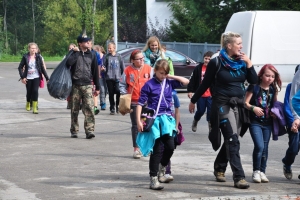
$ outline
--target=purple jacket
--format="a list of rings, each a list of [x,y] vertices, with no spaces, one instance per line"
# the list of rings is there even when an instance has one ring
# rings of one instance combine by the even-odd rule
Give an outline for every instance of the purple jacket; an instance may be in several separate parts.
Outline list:
[[[155,110],[157,109],[157,107],[159,100],[162,87],[162,82],[159,82],[154,76],[153,78],[146,82],[144,86],[142,87],[140,97],[138,101],[138,105],[144,106],[147,102],[147,107],[151,108]],[[176,80],[166,79],[166,82],[165,87],[160,106],[158,113],[158,115],[166,114],[171,115],[171,110],[172,94],[172,90],[176,88],[182,87],[181,83],[180,82]]]
[[[281,136],[287,133],[286,128],[287,123],[286,122],[284,111],[284,105],[282,102],[276,101],[271,109],[272,112],[276,115],[276,119],[273,118],[273,125],[272,136],[273,140],[278,140],[278,136]]]

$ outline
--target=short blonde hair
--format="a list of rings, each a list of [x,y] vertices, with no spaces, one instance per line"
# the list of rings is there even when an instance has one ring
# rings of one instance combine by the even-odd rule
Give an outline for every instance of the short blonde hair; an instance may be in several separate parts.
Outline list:
[[[221,36],[221,47],[225,49],[226,49],[228,44],[232,44],[235,40],[236,38],[240,38],[242,36],[239,34],[234,32],[228,31],[224,33]]]
[[[156,71],[162,69],[167,73],[165,74],[169,74],[170,70],[170,67],[168,61],[165,59],[161,59],[157,61],[154,67],[154,68]]]

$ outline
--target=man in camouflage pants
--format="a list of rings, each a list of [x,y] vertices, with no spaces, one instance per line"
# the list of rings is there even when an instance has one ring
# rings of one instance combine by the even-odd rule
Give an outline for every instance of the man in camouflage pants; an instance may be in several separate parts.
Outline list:
[[[95,138],[94,129],[95,125],[94,108],[94,104],[93,95],[98,97],[100,89],[98,65],[96,56],[93,52],[88,49],[91,48],[91,39],[84,35],[80,35],[77,39],[78,45],[80,49],[74,49],[67,61],[67,65],[71,67],[72,85],[71,100],[71,126],[70,130],[72,138],[77,138],[79,129],[78,118],[80,108],[80,104],[82,100],[82,111],[85,116],[84,127],[87,139]],[[94,93],[93,89],[92,81],[96,84]]]

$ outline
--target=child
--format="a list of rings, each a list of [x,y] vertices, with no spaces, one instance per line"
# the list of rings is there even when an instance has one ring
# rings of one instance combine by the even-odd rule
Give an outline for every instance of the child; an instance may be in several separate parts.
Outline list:
[[[188,95],[189,98],[192,98],[193,94],[197,89],[200,85],[204,77],[206,70],[208,64],[213,54],[213,52],[209,51],[204,54],[203,59],[204,57],[204,62],[196,66],[191,76],[190,81],[190,82],[187,87]],[[210,131],[210,115],[212,99],[210,89],[207,89],[205,93],[201,96],[197,102],[197,111],[195,112],[194,119],[192,125],[192,132],[196,132],[197,128],[197,124],[206,111],[207,111],[206,119],[207,119],[209,129]]]
[[[290,103],[290,99],[291,87],[292,83],[289,83],[286,88],[286,91],[284,101],[284,113],[288,124],[287,126],[289,141],[287,150],[285,156],[282,160],[283,164],[283,172],[285,177],[290,180],[293,176],[291,166],[294,162],[295,158],[299,151],[299,144],[300,140],[298,127],[292,128],[292,125],[294,121],[295,121],[291,110]],[[295,75],[296,73],[300,65],[297,65],[295,69]]]
[[[143,50],[144,57],[145,61],[145,64],[147,64],[151,66],[152,67],[154,67],[156,62],[161,59],[164,59],[165,57],[162,49],[161,46],[159,39],[155,36],[151,36],[147,41],[147,42]]]
[[[169,70],[168,60],[162,59],[157,61],[154,68],[155,77],[146,82],[141,91],[141,95],[139,99],[136,112],[138,129],[139,133],[137,139],[137,143],[143,155],[146,156],[152,151],[149,162],[150,174],[150,189],[159,190],[163,189],[158,180],[158,173],[164,176],[166,166],[169,162],[174,150],[174,144],[173,131],[175,131],[175,119],[171,116],[171,112],[172,90],[175,88],[181,87],[188,84],[189,80],[182,77],[169,75]],[[146,103],[149,108],[156,110],[162,87],[164,80],[165,82],[165,86],[162,100],[158,110],[158,114],[151,128],[150,132],[146,133],[141,133],[143,130],[143,125],[140,120],[142,108]],[[162,157],[161,156],[161,141],[164,145],[164,149]]]
[[[254,183],[265,183],[269,182],[269,181],[265,174],[267,164],[268,154],[268,146],[271,134],[272,128],[272,116],[271,109],[275,101],[277,101],[278,88],[281,89],[281,80],[278,72],[274,66],[270,64],[265,64],[262,68],[258,74],[259,79],[257,85],[249,85],[246,93],[245,100],[245,104],[247,108],[251,111],[250,115],[250,119],[251,123],[249,128],[252,139],[254,143],[253,157],[253,173],[252,178]]]
[[[116,54],[115,43],[113,42],[109,42],[108,47],[108,52],[109,52],[105,58],[103,64],[106,69],[106,81],[109,95],[110,109],[110,114],[114,116],[115,112],[118,113],[118,108],[120,95],[119,86],[119,81],[124,70],[124,63],[122,58],[117,52]],[[116,94],[116,101],[114,101],[114,94]]]

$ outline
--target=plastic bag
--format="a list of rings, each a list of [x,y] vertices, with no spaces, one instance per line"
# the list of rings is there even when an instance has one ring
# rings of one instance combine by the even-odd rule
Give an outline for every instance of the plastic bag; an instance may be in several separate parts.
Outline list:
[[[71,73],[69,68],[66,64],[67,60],[71,54],[72,52],[71,50],[70,52],[59,64],[54,70],[50,77],[50,79],[48,83],[47,84],[48,91],[51,96],[57,99],[65,99],[70,95],[72,88],[72,82]]]

